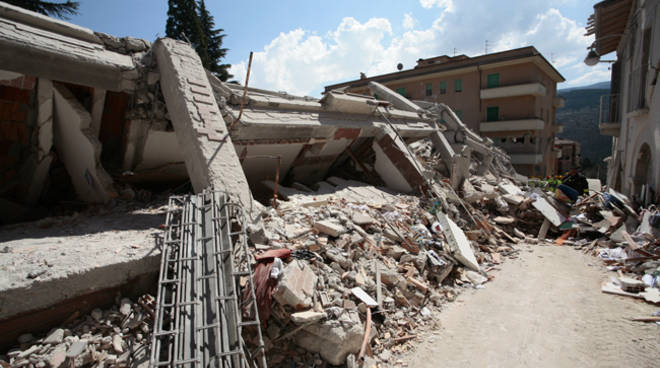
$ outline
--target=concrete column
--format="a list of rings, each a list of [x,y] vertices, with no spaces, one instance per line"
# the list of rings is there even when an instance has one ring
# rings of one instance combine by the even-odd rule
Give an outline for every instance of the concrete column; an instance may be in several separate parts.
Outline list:
[[[416,160],[416,158],[410,155],[405,146],[396,136],[396,134],[390,127],[383,127],[383,133],[375,138],[372,147],[376,154],[376,160],[374,164],[374,169],[385,183],[390,188],[404,192],[416,192],[421,186],[425,186],[426,182],[422,173],[418,168],[422,166]]]
[[[105,99],[107,91],[99,88],[95,88],[93,92],[92,110],[91,114],[92,116],[91,131],[94,136],[98,138],[100,130],[105,102]]]
[[[112,185],[112,179],[105,171],[100,162],[101,144],[91,131],[91,116],[75,98],[67,88],[61,85],[54,85],[54,109],[55,115],[54,128],[54,142],[58,156],[63,162],[79,197],[88,202],[98,203],[107,201],[116,195]]]
[[[37,87],[37,119],[36,124],[37,144],[36,151],[33,152],[29,160],[27,174],[25,177],[27,183],[26,190],[25,202],[30,205],[36,204],[42,192],[53,157],[50,151],[53,145],[53,88],[52,81],[43,78],[38,80]]]
[[[252,212],[253,200],[248,183],[212,91],[211,86],[197,53],[187,43],[165,38],[156,41],[153,47],[161,77],[161,87],[170,117],[173,124],[191,182],[197,193],[208,187],[225,191],[238,198],[248,212]]]

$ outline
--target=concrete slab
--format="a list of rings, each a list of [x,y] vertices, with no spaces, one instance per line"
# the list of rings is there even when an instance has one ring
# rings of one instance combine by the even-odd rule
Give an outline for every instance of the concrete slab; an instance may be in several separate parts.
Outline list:
[[[119,286],[140,275],[158,272],[160,253],[154,236],[162,231],[158,228],[164,221],[166,206],[142,209],[127,209],[117,208],[105,215],[75,214],[71,216],[46,218],[36,222],[0,227],[0,244],[9,252],[0,256],[0,326],[9,318],[32,311],[37,311],[83,295]]]
[[[536,209],[540,211],[543,215],[552,225],[557,227],[561,225],[566,219],[562,214],[549,203],[546,199],[541,197],[535,200],[532,204]]]
[[[112,179],[105,171],[100,162],[101,144],[91,131],[91,116],[64,85],[54,85],[54,105],[55,109],[54,136],[54,143],[60,158],[63,162],[79,197],[87,202],[98,203],[105,202],[116,196],[112,184]]]
[[[469,241],[464,233],[455,222],[450,219],[446,214],[439,212],[437,216],[443,231],[447,239],[449,247],[449,250],[456,259],[467,267],[475,271],[480,271],[480,267],[475,257]]]
[[[217,104],[209,81],[199,58],[189,44],[171,39],[160,39],[155,42],[153,49],[156,55],[161,76],[161,87],[186,165],[191,182],[197,193],[209,187],[225,191],[236,197],[248,212],[252,212],[253,200],[248,183]]]

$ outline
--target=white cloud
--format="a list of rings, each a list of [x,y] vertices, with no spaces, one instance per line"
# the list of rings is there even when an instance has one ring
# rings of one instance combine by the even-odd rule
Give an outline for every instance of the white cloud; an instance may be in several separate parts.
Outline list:
[[[420,5],[424,8],[429,9],[435,7],[441,8],[445,8],[446,11],[451,12],[454,10],[454,5],[453,0],[420,0]]]
[[[309,30],[297,29],[282,33],[254,55],[250,85],[266,89],[281,90],[300,95],[318,94],[325,85],[359,78],[359,73],[364,71],[368,76],[396,71],[396,65],[401,61],[406,69],[414,67],[416,59],[452,53],[453,48],[457,48],[457,53],[472,56],[484,54],[484,41],[488,38],[489,52],[533,45],[560,70],[569,82],[564,85],[578,85],[610,79],[606,67],[588,68],[582,61],[591,40],[583,36],[584,28],[579,22],[562,14],[560,10],[551,7],[541,0],[530,0],[510,6],[494,6],[486,8],[480,0],[465,0],[455,3],[444,0],[429,1],[421,0],[423,6],[443,6],[447,8],[426,28],[414,29],[419,26],[413,14],[404,14],[402,31],[394,33],[389,19],[373,18],[362,23],[351,17],[344,18],[335,29],[322,35]],[[246,60],[233,65],[231,71],[239,82],[243,80],[247,64]]]
[[[414,17],[412,17],[411,13],[406,13],[405,15],[404,13],[404,18],[402,24],[403,28],[407,30],[410,30],[414,28],[416,21]]]

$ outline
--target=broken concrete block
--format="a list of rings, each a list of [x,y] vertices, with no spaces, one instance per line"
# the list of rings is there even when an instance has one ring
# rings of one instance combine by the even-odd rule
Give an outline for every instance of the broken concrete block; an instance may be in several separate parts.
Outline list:
[[[458,226],[455,222],[450,219],[446,214],[439,212],[437,216],[448,242],[450,252],[456,259],[467,267],[475,271],[480,271],[480,267],[475,257],[469,241],[462,230]]]
[[[116,196],[112,184],[112,180],[100,163],[101,144],[91,131],[91,116],[65,86],[55,84],[53,89],[54,93],[55,120],[54,125],[54,142],[59,157],[63,162],[79,197],[85,201],[94,203],[105,202]]]
[[[63,340],[64,336],[64,330],[60,328],[54,330],[43,340],[43,344],[47,344],[54,345],[60,344]]]
[[[290,263],[284,268],[284,272],[281,280],[280,280],[273,293],[273,297],[280,305],[288,305],[297,310],[306,309],[312,307],[312,296],[315,289],[318,278],[311,268],[306,262],[299,260],[295,260]]]
[[[56,346],[54,350],[47,356],[46,360],[49,367],[56,368],[61,366],[64,362],[66,358],[66,344],[61,344]]]
[[[344,363],[348,354],[359,352],[364,333],[362,323],[358,320],[351,323],[342,323],[338,321],[333,320],[309,326],[301,330],[295,337],[296,344],[311,352],[317,352],[329,363],[333,365],[340,365]]]
[[[537,210],[541,212],[546,219],[553,225],[557,227],[561,225],[565,221],[565,217],[556,209],[544,198],[540,197],[535,200],[532,204]]]
[[[493,219],[495,223],[507,225],[512,224],[516,221],[513,217],[505,216],[498,216]]]
[[[186,166],[189,177],[195,191],[200,192],[208,187],[226,191],[237,197],[249,215],[260,209],[254,202],[247,180],[223,118],[215,99],[211,86],[199,57],[193,48],[185,42],[164,38],[156,41],[153,46],[153,51],[156,56],[161,79],[161,88],[168,110]]]
[[[295,323],[300,325],[302,324],[319,321],[327,316],[325,312],[317,312],[313,310],[309,310],[307,311],[299,312],[291,314],[291,320]]]
[[[321,233],[327,234],[334,237],[337,237],[346,232],[346,229],[342,226],[338,224],[334,223],[330,221],[318,221],[314,223],[314,228]]]
[[[351,219],[353,223],[354,223],[358,225],[366,225],[374,223],[375,221],[372,217],[365,213],[356,211],[357,212],[353,212]]]
[[[83,353],[87,348],[88,343],[87,340],[81,340],[73,342],[66,353],[66,357],[70,358],[74,358]]]

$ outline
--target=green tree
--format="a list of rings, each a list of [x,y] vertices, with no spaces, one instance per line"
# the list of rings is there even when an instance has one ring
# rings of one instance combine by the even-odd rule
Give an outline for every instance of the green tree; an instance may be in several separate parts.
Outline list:
[[[28,10],[40,13],[45,15],[59,17],[59,18],[68,19],[69,15],[78,15],[79,1],[73,1],[57,2],[51,1],[29,0],[4,0],[5,2]]]
[[[223,29],[214,29],[215,25],[213,17],[207,9],[203,0],[198,2],[194,0],[168,0],[168,17],[166,25],[166,36],[172,38],[187,41],[189,41],[198,54],[204,67],[213,73],[220,79],[224,81],[232,77],[228,72],[229,64],[221,64],[221,60],[226,56],[227,49],[222,47],[223,37],[224,39]]]
[[[200,0],[199,5],[199,16],[202,35],[201,50],[197,50],[205,67],[223,81],[233,77],[227,70],[230,66],[229,64],[220,64],[221,60],[226,56],[228,49],[222,47],[223,40],[225,36],[223,29],[214,29],[215,25],[214,18],[206,8],[204,0]]]
[[[168,0],[168,16],[166,24],[166,36],[172,38],[185,41],[189,41],[196,50],[201,43],[202,35],[200,23],[197,13],[197,5],[195,0]]]

